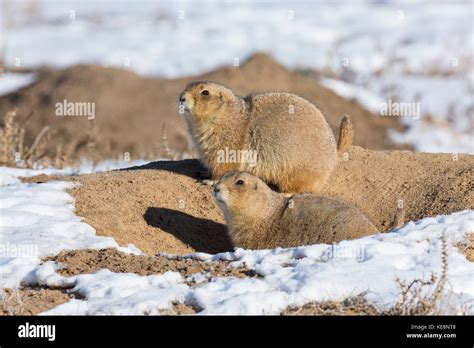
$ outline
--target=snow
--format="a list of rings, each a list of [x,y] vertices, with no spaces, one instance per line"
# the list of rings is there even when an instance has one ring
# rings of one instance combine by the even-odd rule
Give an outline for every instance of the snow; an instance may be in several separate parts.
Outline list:
[[[1,187],[0,192],[1,211],[0,228],[0,239],[2,246],[0,257],[0,287],[17,287],[21,280],[40,263],[41,258],[58,253],[65,249],[118,247],[116,243],[112,238],[96,237],[94,229],[82,222],[80,218],[74,215],[71,197],[64,190],[73,186],[63,182],[51,182],[41,185],[13,184]],[[19,254],[17,250],[24,250]]]
[[[7,185],[13,183],[20,183],[20,179],[17,177],[29,177],[42,174],[51,175],[75,175],[95,173],[124,168],[143,165],[150,162],[143,160],[124,161],[122,160],[106,160],[95,164],[90,161],[85,160],[77,167],[66,167],[62,169],[51,168],[29,169],[6,167],[0,167],[0,186]]]
[[[399,101],[419,104],[423,117],[399,117],[400,121],[408,128],[403,132],[389,130],[389,136],[394,143],[405,144],[413,144],[416,150],[423,152],[466,153],[474,154],[474,139],[470,127],[474,126],[472,123],[471,110],[474,106],[469,85],[462,88],[461,81],[429,77],[417,78],[395,75],[390,77],[391,85],[394,86],[391,91],[395,103]],[[378,117],[395,117],[393,116],[381,116],[381,109],[389,102],[369,89],[339,80],[324,77],[320,79],[320,83],[342,97],[350,100],[354,99]],[[451,118],[450,122],[436,117],[444,107]],[[456,103],[445,93],[438,92],[448,90],[455,95],[460,96]],[[424,94],[416,94],[421,90],[425,90]],[[379,84],[379,88],[383,88],[384,84]],[[428,114],[432,118],[427,118]]]
[[[94,229],[74,214],[73,198],[65,191],[75,184],[58,181],[39,184],[27,184],[10,180],[19,175],[34,175],[42,170],[19,170],[0,168],[0,176],[8,176],[7,184],[0,186],[0,288],[12,288],[22,284],[70,287],[85,298],[72,300],[49,310],[44,314],[159,314],[174,303],[189,303],[203,309],[201,314],[277,314],[289,306],[300,306],[313,301],[336,300],[367,291],[368,300],[383,308],[392,305],[398,298],[397,278],[408,281],[418,278],[429,279],[432,272],[439,277],[442,267],[442,238],[446,239],[448,258],[448,271],[445,306],[452,313],[458,313],[463,305],[469,313],[474,314],[474,264],[468,261],[455,245],[474,230],[474,209],[443,216],[431,217],[415,222],[410,222],[402,228],[386,233],[330,245],[323,244],[284,249],[262,250],[242,250],[212,255],[201,253],[190,254],[185,257],[206,261],[226,260],[236,267],[244,265],[256,271],[261,277],[249,278],[217,277],[209,279],[207,274],[197,273],[185,279],[177,272],[168,272],[159,275],[143,276],[126,273],[114,273],[105,269],[95,273],[65,277],[55,272],[62,266],[50,261],[41,264],[41,259],[67,249],[104,248],[115,248],[128,253],[141,253],[135,246],[120,247],[112,238],[97,236]],[[196,282],[192,287],[186,283],[192,280]]]
[[[171,272],[154,276],[140,276],[133,274],[117,274],[104,269],[94,274],[80,275],[67,278],[54,273],[58,266],[50,262],[41,266],[29,281],[35,284],[55,286],[70,286],[86,298],[80,300],[74,300],[49,310],[45,314],[61,315],[70,314],[159,314],[162,309],[169,308],[172,303],[193,303],[204,310],[199,314],[278,314],[289,306],[300,306],[313,301],[338,300],[367,291],[367,299],[381,308],[389,307],[398,300],[399,290],[396,279],[408,282],[416,278],[429,279],[432,272],[439,277],[442,267],[441,255],[442,247],[441,237],[446,238],[448,254],[448,277],[443,306],[447,308],[454,308],[454,314],[464,306],[470,314],[474,313],[474,265],[463,256],[454,244],[462,240],[474,227],[474,211],[464,211],[449,215],[423,219],[417,222],[411,222],[401,229],[387,233],[339,243],[335,245],[315,245],[287,249],[261,250],[257,251],[238,249],[234,252],[212,255],[191,253],[188,257],[206,261],[217,260],[230,260],[234,266],[244,265],[257,271],[263,278],[247,278],[219,277],[195,287],[189,287],[179,273]]]
[[[32,73],[23,74],[19,73],[0,73],[0,96],[5,95],[9,93],[32,84],[36,79],[36,74]]]
[[[405,132],[398,132],[390,129],[389,135],[394,142],[402,144],[407,143],[416,144],[417,151],[428,152],[462,153],[474,154],[474,138],[472,134],[468,133],[460,133],[455,131],[446,124],[442,124],[438,125],[424,122],[412,122]]]
[[[31,170],[0,167],[0,288],[7,287],[16,287],[26,275],[37,267],[42,258],[56,254],[62,250],[71,249],[94,249],[119,247],[113,238],[96,236],[93,228],[82,221],[80,217],[75,216],[74,211],[73,198],[65,190],[72,188],[74,184],[60,181],[52,181],[41,185],[21,183],[17,176],[26,176],[37,175],[41,173],[54,174],[67,171],[41,170]],[[129,248],[119,248],[127,252],[140,252],[130,244]]]
[[[31,281],[40,280],[42,284],[55,284],[59,286],[74,286],[72,290],[87,298],[87,301],[78,300],[74,299],[64,305],[53,309],[50,314],[98,315],[102,314],[115,315],[123,315],[132,313],[143,314],[159,314],[160,310],[169,308],[171,301],[184,301],[188,288],[183,282],[181,275],[177,272],[168,272],[159,275],[145,276],[139,276],[135,274],[117,274],[105,269],[99,271],[94,274],[88,274],[67,278],[54,276],[55,266],[50,262],[42,266],[32,278]]]
[[[408,127],[404,133],[390,132],[393,141],[413,144],[420,151],[474,153],[472,112],[474,83],[472,45],[474,34],[472,30],[473,14],[471,1],[444,2],[352,1],[331,2],[239,1],[224,2],[208,1],[200,3],[159,1],[131,3],[124,1],[95,1],[92,7],[87,1],[5,2],[4,32],[0,32],[6,67],[36,68],[42,65],[64,67],[80,63],[91,63],[130,69],[144,76],[177,77],[201,73],[220,66],[233,64],[235,57],[241,62],[254,52],[265,51],[290,68],[310,68],[323,72],[321,83],[346,98],[358,100],[363,106],[377,114],[388,99],[420,103],[421,119],[402,117],[401,122]],[[465,304],[468,313],[474,314],[474,265],[454,246],[474,230],[474,210],[410,222],[402,228],[386,233],[331,245],[314,245],[295,248],[252,251],[239,249],[233,252],[212,255],[197,253],[187,256],[203,260],[230,260],[234,266],[244,265],[257,271],[262,278],[217,277],[207,283],[208,275],[198,273],[185,279],[177,272],[149,276],[115,273],[106,270],[64,278],[56,272],[60,265],[40,260],[63,250],[112,247],[126,252],[141,253],[135,246],[120,247],[113,238],[97,236],[94,229],[75,216],[73,199],[66,191],[74,184],[58,181],[39,184],[23,184],[17,177],[44,174],[68,175],[89,173],[142,164],[146,162],[108,161],[100,164],[84,163],[78,168],[23,169],[0,167],[0,289],[16,287],[22,283],[71,287],[84,297],[53,308],[44,314],[159,314],[173,303],[191,303],[203,309],[202,314],[277,314],[289,306],[299,306],[314,301],[337,300],[368,290],[368,300],[383,308],[398,300],[397,278],[407,281],[441,273],[442,236],[447,242],[449,264],[445,307],[454,315]],[[0,77],[0,96],[34,83],[36,74],[3,73]],[[190,279],[198,283],[192,288],[185,283]],[[40,48],[31,42],[42,42]]]
[[[369,90],[354,85],[343,81],[329,78],[321,78],[320,83],[327,88],[332,90],[341,97],[351,100],[353,99],[357,101],[364,107],[368,110],[374,113],[380,113],[381,107],[385,100],[379,97]]]
[[[218,306],[208,308],[208,312],[246,311],[252,307],[245,304],[245,297],[254,296],[256,302],[265,307],[256,310],[262,313],[276,313],[289,305],[299,306],[309,302],[343,298],[369,290],[368,298],[379,306],[391,306],[398,298],[398,289],[395,282],[396,278],[407,281],[417,278],[429,278],[432,271],[439,276],[441,269],[441,236],[447,240],[449,255],[448,288],[456,295],[463,297],[465,301],[472,301],[474,297],[474,265],[468,261],[453,244],[463,239],[466,234],[472,232],[474,225],[474,211],[465,211],[445,216],[426,218],[417,222],[411,222],[399,230],[351,241],[344,241],[333,246],[318,245],[287,249],[280,249],[254,252],[241,250],[237,251],[237,255],[227,255],[228,258],[236,258],[235,265],[245,264],[264,276],[263,280],[256,280],[260,285],[249,286],[243,300],[239,298],[239,291],[231,292],[221,300]],[[266,285],[267,290],[262,292]]]
[[[315,69],[340,82],[329,82],[329,87],[338,90],[352,88],[358,99],[369,101],[369,107],[377,99],[387,100],[396,96],[403,102],[421,102],[423,130],[440,132],[443,141],[425,144],[426,137],[417,137],[418,125],[402,138],[394,136],[394,140],[407,141],[421,151],[444,152],[454,149],[458,152],[473,152],[471,144],[474,79],[472,44],[474,37],[472,25],[474,15],[471,1],[361,1],[267,1],[205,1],[196,6],[190,1],[143,1],[130,3],[126,1],[94,1],[94,7],[88,2],[74,0],[63,2],[51,0],[32,3],[7,1],[5,5],[5,66],[37,67],[42,65],[65,67],[80,63],[91,63],[130,69],[144,76],[155,76],[171,78],[199,74],[223,65],[232,65],[237,57],[241,63],[254,52],[268,52],[287,67]],[[425,126],[427,114],[445,122],[441,126],[436,123]],[[42,42],[40,50],[32,42]],[[371,91],[374,96],[370,97],[365,91]]]

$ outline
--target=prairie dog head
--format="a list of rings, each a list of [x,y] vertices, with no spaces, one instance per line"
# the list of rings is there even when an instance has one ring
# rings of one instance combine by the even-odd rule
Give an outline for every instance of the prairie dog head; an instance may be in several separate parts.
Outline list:
[[[261,212],[260,208],[266,207],[268,202],[276,195],[262,180],[248,173],[242,172],[231,172],[224,175],[214,187],[213,194],[216,200],[226,214],[227,212],[236,213],[241,213],[245,215],[253,215]]]
[[[214,115],[228,103],[235,99],[232,91],[221,85],[215,83],[204,81],[197,81],[189,84],[181,94],[179,98],[180,106],[185,112],[189,114],[198,122],[204,122]]]

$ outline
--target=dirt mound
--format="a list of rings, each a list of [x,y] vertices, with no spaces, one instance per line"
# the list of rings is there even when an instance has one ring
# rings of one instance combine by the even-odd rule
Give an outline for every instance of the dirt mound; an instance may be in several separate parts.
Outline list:
[[[230,240],[227,235],[221,212],[211,197],[210,188],[198,183],[195,178],[185,175],[178,175],[166,170],[132,170],[107,172],[102,174],[81,176],[77,178],[81,185],[71,191],[76,200],[76,214],[85,217],[87,222],[96,228],[99,235],[113,236],[119,244],[125,245],[132,243],[145,252],[151,254],[162,252],[181,254],[199,250],[203,252],[214,253],[230,250],[232,248]],[[190,159],[177,165],[178,171],[182,163],[196,163]],[[171,162],[164,162],[165,169]]]
[[[202,170],[197,160],[155,162],[142,166],[129,169],[68,178],[79,183],[71,192],[75,198],[76,214],[85,218],[86,222],[94,227],[99,235],[112,236],[122,245],[132,243],[145,252],[151,254],[166,252],[179,254],[197,251],[212,253],[230,250],[232,246],[227,236],[222,214],[211,195],[211,188],[196,181],[197,173]],[[474,156],[460,154],[457,159],[448,154],[433,154],[392,151],[372,151],[353,146],[346,161],[342,161],[336,169],[323,193],[356,206],[383,232],[390,229],[400,199],[404,202],[407,221],[474,208]],[[28,181],[37,181],[34,177]]]
[[[247,268],[230,266],[228,261],[218,261],[206,262],[196,259],[176,256],[170,257],[161,255],[157,256],[133,255],[123,253],[115,249],[103,249],[101,250],[79,250],[65,251],[44,260],[58,262],[63,267],[57,272],[66,277],[97,272],[101,269],[107,269],[116,273],[134,273],[138,275],[145,276],[164,273],[168,271],[179,272],[185,279],[186,284],[192,287],[201,285],[216,277],[234,277],[238,278],[251,277],[258,277],[256,272]],[[5,289],[0,301],[0,315],[36,315],[67,302],[72,298],[81,299],[81,295],[75,292],[70,288],[27,287],[18,289]],[[160,312],[161,315],[194,314],[202,310],[195,305],[183,303],[175,303],[168,309]],[[186,278],[198,273],[202,274],[208,279],[200,280],[198,284],[193,278]]]
[[[117,273],[133,273],[144,276],[164,273],[168,271],[179,272],[184,278],[197,273],[204,273],[209,277],[230,276],[239,278],[256,276],[255,272],[249,269],[242,267],[235,267],[229,266],[229,262],[225,261],[207,262],[189,258],[177,257],[172,258],[161,255],[153,256],[126,254],[114,249],[104,249],[100,250],[80,250],[66,251],[47,259],[60,263],[64,267],[57,272],[64,276],[70,276],[88,273],[94,273],[101,269],[108,269],[112,272]]]
[[[89,65],[81,65],[61,70],[41,69],[37,82],[30,86],[0,98],[0,115],[4,115],[7,111],[17,108],[20,121],[33,111],[26,134],[26,143],[31,144],[34,138],[44,126],[48,125],[55,132],[51,139],[48,152],[52,157],[60,145],[64,153],[73,148],[72,156],[77,158],[82,155],[103,159],[118,158],[128,151],[133,159],[142,155],[155,157],[166,154],[161,126],[166,125],[166,137],[169,148],[179,154],[188,149],[184,123],[179,114],[176,102],[179,94],[189,81],[206,79],[225,84],[235,90],[237,94],[245,95],[252,92],[283,91],[295,93],[309,100],[318,106],[326,116],[332,128],[336,133],[343,114],[350,115],[355,126],[355,144],[372,149],[386,149],[397,148],[387,139],[387,129],[391,128],[402,129],[396,118],[383,118],[370,113],[354,101],[348,101],[338,96],[315,81],[299,73],[289,71],[270,57],[263,54],[256,54],[239,67],[225,67],[202,75],[170,80],[164,79],[143,78],[130,71]],[[55,105],[64,101],[73,102],[94,102],[96,115],[93,124],[85,117],[55,117]]]
[[[397,205],[401,202],[406,210],[406,221],[415,221],[426,217],[452,213],[458,211],[474,208],[474,155],[463,155],[420,153],[416,153],[405,151],[372,151],[353,147],[348,161],[342,163],[332,177],[324,193],[355,205],[371,219],[381,231],[390,229]]]

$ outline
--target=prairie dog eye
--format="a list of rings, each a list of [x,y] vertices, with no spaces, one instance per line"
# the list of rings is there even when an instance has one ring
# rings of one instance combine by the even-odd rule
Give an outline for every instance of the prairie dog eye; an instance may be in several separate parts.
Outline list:
[[[245,183],[243,179],[242,181],[241,179],[237,181],[236,180],[235,184],[241,186],[239,185],[243,185]]]
[[[203,90],[201,93],[202,95],[207,96],[209,95],[209,91],[207,90]]]

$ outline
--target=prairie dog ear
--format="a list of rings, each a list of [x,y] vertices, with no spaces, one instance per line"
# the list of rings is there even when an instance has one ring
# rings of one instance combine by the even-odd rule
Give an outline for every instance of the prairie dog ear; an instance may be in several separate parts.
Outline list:
[[[254,187],[255,190],[259,189],[258,188],[258,181],[256,181]]]
[[[219,92],[219,96],[221,101],[224,102],[225,102],[225,97],[223,93],[221,92]]]

